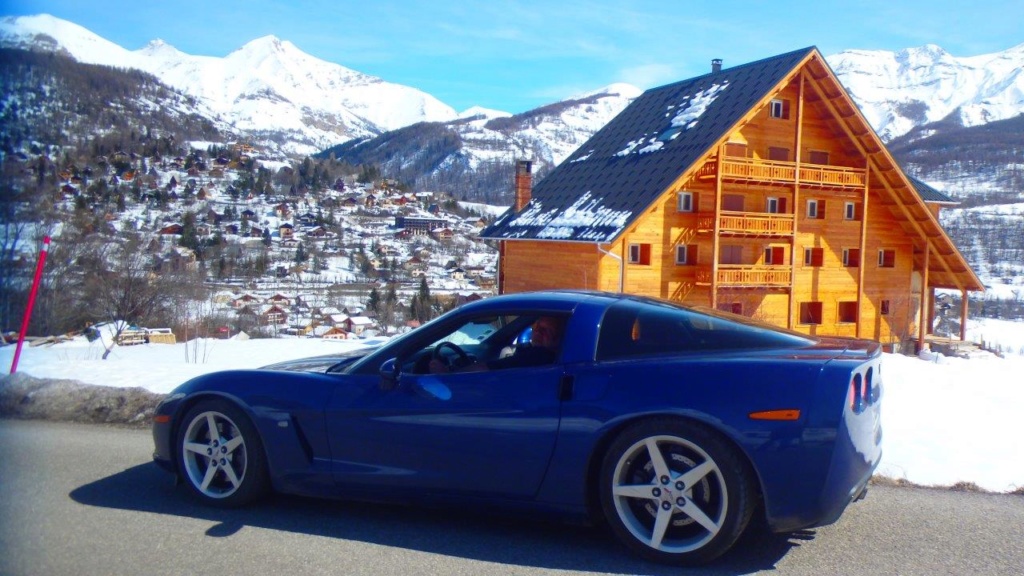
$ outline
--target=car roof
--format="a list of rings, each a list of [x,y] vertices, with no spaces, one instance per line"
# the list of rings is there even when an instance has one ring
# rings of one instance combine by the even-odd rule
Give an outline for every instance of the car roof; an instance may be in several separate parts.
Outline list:
[[[581,304],[585,303],[598,306],[607,306],[614,302],[631,297],[627,295],[587,290],[550,290],[504,294],[479,300],[463,305],[461,309],[465,311],[475,310],[479,311],[496,310],[512,308],[524,308],[540,310],[563,311],[569,311]]]

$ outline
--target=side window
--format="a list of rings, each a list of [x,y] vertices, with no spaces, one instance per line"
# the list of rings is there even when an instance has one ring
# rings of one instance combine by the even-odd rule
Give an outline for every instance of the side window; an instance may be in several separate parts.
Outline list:
[[[651,261],[651,245],[646,243],[641,244],[629,244],[628,262],[631,264],[646,265],[650,265]]]
[[[475,372],[544,366],[558,361],[568,316],[558,314],[531,314],[492,315],[474,318],[415,348],[409,356],[410,364],[404,369],[415,373],[432,373]]]
[[[477,345],[499,330],[503,326],[507,325],[517,317],[514,316],[487,316],[479,318],[475,318],[458,327],[453,331],[445,335],[431,344],[432,347],[444,342],[450,342],[457,345],[464,346]]]
[[[697,245],[676,245],[676,265],[697,265]]]
[[[682,191],[677,194],[677,212],[689,213],[696,211],[696,198],[694,192]]]
[[[825,200],[815,199],[808,199],[807,204],[807,219],[824,219],[825,209]]]
[[[745,349],[791,345],[795,342],[792,336],[777,333],[762,327],[723,319],[711,313],[700,313],[689,309],[666,304],[662,305],[623,301],[610,306],[602,320],[597,349],[597,360],[602,361],[712,350],[733,349]],[[742,307],[734,303],[730,309],[742,311]]]
[[[819,267],[823,265],[823,256],[824,252],[822,247],[809,247],[805,249],[804,262],[804,266]]]
[[[800,302],[800,324],[812,324],[817,325],[822,323],[822,302],[818,301],[813,301],[809,302]]]
[[[771,118],[784,119],[788,119],[790,114],[790,101],[782,99],[773,99],[769,105],[769,115]]]
[[[860,249],[843,249],[843,267],[860,267]]]
[[[891,268],[895,267],[895,256],[896,258],[895,250],[891,249],[881,249],[878,253],[878,266],[884,268]]]

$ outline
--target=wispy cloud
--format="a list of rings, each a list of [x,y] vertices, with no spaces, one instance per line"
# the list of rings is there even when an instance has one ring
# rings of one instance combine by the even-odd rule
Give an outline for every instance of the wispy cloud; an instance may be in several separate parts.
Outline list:
[[[682,78],[682,73],[676,65],[660,63],[653,63],[625,68],[619,71],[618,75],[622,82],[625,82],[644,89],[668,83]]]

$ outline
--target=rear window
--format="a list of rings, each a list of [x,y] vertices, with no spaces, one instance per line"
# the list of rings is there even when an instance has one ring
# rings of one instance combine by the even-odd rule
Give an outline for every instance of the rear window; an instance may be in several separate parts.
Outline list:
[[[631,357],[706,351],[799,347],[810,345],[813,341],[800,335],[786,332],[739,317],[732,318],[653,301],[627,301],[617,302],[607,310],[601,324],[597,353],[597,360],[609,360]]]

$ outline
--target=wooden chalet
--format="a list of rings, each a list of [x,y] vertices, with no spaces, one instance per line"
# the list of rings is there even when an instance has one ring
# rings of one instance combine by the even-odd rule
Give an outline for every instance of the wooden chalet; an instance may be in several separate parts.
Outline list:
[[[952,200],[904,174],[816,48],[812,47],[728,69],[714,60],[711,73],[645,92],[532,189],[529,161],[517,164],[515,204],[480,235],[500,242],[498,289],[501,293],[553,288],[582,288],[642,294],[741,313],[805,333],[873,338],[887,344],[916,340],[921,346],[934,316],[934,289],[957,289],[963,294],[962,325],[966,326],[967,292],[984,290],[982,284],[939,224],[937,211]]]

